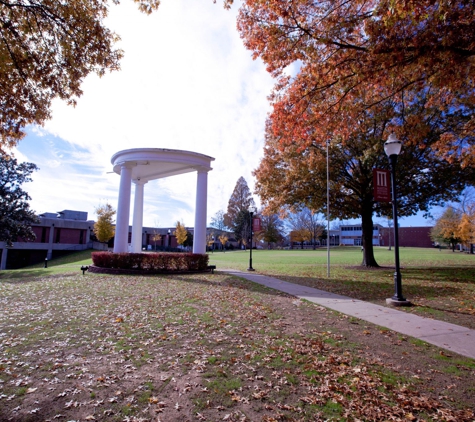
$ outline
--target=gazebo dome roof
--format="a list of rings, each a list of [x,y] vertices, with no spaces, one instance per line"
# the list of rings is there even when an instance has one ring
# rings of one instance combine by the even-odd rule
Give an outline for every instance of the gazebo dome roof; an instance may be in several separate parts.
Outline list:
[[[212,170],[211,163],[215,158],[206,155],[188,151],[159,148],[138,148],[120,151],[113,155],[111,159],[113,166],[113,171],[119,175],[121,172],[121,166],[126,165],[132,169],[132,181],[148,181],[200,170],[208,171]]]

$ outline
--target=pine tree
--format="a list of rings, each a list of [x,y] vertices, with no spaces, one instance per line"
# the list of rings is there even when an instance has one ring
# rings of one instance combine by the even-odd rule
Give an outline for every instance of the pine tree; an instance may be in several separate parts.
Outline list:
[[[242,224],[236,220],[243,220],[242,212],[244,211],[248,212],[248,210],[251,205],[254,206],[254,201],[250,190],[245,179],[241,176],[238,180],[231,196],[228,202],[227,212],[224,215],[224,225],[230,228],[234,228],[238,225]]]
[[[26,182],[31,181],[31,173],[39,168],[33,163],[24,163],[18,164],[17,160],[11,157],[0,156],[0,241],[6,242],[6,246],[12,246],[14,241],[20,238],[23,240],[34,240],[36,237],[30,225],[39,221],[38,218],[33,211],[29,209],[29,205],[27,201],[31,199],[27,193],[21,189],[21,185]]]

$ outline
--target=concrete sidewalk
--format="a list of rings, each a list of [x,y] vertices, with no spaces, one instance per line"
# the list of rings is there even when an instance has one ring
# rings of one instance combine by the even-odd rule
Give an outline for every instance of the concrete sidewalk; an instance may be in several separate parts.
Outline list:
[[[354,317],[367,321],[403,334],[417,338],[426,342],[467,357],[475,359],[475,330],[436,320],[422,317],[387,307],[374,304],[327,292],[313,288],[294,284],[256,273],[233,270],[221,270],[225,272],[289,294]]]

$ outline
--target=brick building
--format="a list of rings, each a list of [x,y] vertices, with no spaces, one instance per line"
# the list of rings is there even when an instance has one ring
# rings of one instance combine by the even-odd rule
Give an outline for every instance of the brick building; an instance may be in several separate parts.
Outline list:
[[[67,210],[55,213],[44,213],[39,216],[40,222],[31,226],[36,236],[36,240],[32,242],[28,242],[20,239],[14,243],[13,247],[7,248],[4,242],[0,242],[0,250],[1,254],[0,265],[0,269],[12,269],[19,268],[36,263],[74,251],[92,248],[91,233],[93,229],[94,221],[87,220],[87,212]]]
[[[430,237],[430,232],[433,227],[399,227],[398,234],[400,247],[425,247],[429,248],[434,246],[434,244]],[[380,246],[385,246],[394,245],[394,232],[393,228],[382,227],[379,231],[380,235]]]

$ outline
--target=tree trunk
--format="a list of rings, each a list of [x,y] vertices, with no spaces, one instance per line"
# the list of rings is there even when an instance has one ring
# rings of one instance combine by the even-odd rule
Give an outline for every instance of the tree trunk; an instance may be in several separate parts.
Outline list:
[[[361,214],[362,218],[362,241],[363,249],[362,253],[363,255],[362,266],[369,267],[379,267],[374,257],[373,242],[373,238],[372,201],[368,201],[371,203],[363,205]]]

